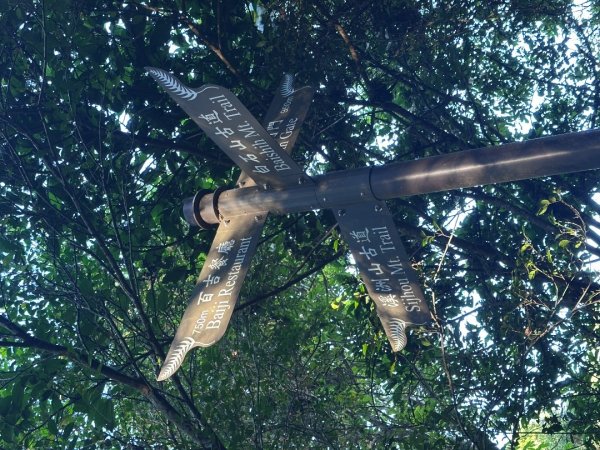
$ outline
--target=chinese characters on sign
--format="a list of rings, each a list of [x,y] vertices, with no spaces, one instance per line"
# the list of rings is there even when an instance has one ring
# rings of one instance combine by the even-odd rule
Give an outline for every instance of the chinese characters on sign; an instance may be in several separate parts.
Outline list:
[[[300,131],[300,127],[303,122],[310,105],[314,91],[309,87],[304,87],[294,91],[291,84],[293,80],[291,76],[285,76],[290,79],[285,89],[282,88],[274,98],[266,115],[264,123],[267,132],[279,145],[286,153],[290,154],[298,136]],[[243,172],[237,182],[238,186],[248,187],[256,184],[253,179]],[[308,183],[312,182],[308,177],[304,177],[303,182]]]
[[[230,311],[235,305],[235,301],[239,290],[238,283],[242,270],[248,267],[247,255],[253,240],[252,236],[240,239],[238,243],[233,239],[225,242],[233,243],[230,248],[232,254],[229,259],[222,256],[210,259],[211,263],[205,264],[198,285],[203,289],[196,292],[196,306],[200,306],[204,303],[217,302],[213,305],[213,315],[207,322],[205,317],[197,321],[194,327],[193,336],[199,341],[204,330],[219,329],[225,316],[225,312]],[[218,250],[222,247],[223,242],[219,242],[216,247],[216,253],[224,253]],[[209,256],[215,253],[212,248]]]
[[[256,249],[258,238],[266,217],[257,219],[253,216],[242,215],[232,218],[228,224],[219,226],[196,286],[191,297],[158,379],[163,380],[169,377],[177,370],[188,351],[197,346],[206,347],[213,344],[222,337],[226,330],[252,257]]]
[[[384,216],[384,211],[376,212],[368,204],[357,207],[363,209],[370,209],[373,214],[370,218],[365,218],[363,210],[353,220],[360,218],[361,222],[371,222],[371,227],[365,227],[361,229],[353,229],[347,232],[347,239],[359,267],[362,276],[372,296],[387,307],[402,307],[406,313],[428,311],[419,287],[415,285],[416,279],[404,250],[398,243],[391,238],[396,228],[391,228],[387,225],[381,226],[372,226],[381,222],[374,219],[375,214]],[[344,215],[339,222],[345,235],[347,229],[346,225],[356,209],[356,205],[344,210]],[[367,239],[370,234],[372,240]],[[422,320],[417,319],[417,323]]]
[[[400,350],[406,343],[404,329],[411,325],[423,325],[430,322],[430,314],[426,301],[418,283],[417,277],[411,266],[394,224],[393,219],[385,203],[372,201],[348,206],[335,212],[342,233],[351,250],[364,283],[370,296],[377,306],[377,311],[394,351]]]
[[[159,69],[148,68],[149,72],[167,91],[204,132],[249,176],[260,184],[276,187],[281,187],[297,184],[298,178],[304,175],[302,170],[272,137],[274,130],[266,131],[233,93],[222,87],[214,85],[205,85],[195,91],[186,87],[172,75]],[[291,138],[295,125],[287,122],[286,128]],[[275,127],[279,119],[275,117],[267,122],[267,126]],[[277,134],[286,134],[285,130],[276,130]],[[291,104],[293,95],[288,99]]]

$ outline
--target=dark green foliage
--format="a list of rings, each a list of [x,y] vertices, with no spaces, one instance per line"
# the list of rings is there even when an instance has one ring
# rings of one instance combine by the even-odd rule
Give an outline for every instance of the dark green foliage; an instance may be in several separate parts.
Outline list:
[[[262,117],[283,72],[296,73],[296,86],[311,85],[318,90],[293,157],[312,173],[422,157],[597,126],[600,102],[598,2],[540,1],[482,2],[471,0],[435,2],[406,0],[289,2],[185,1],[124,2],[49,0],[4,0],[0,9],[0,448],[301,448],[490,449],[596,448],[600,445],[599,284],[590,262],[600,257],[600,216],[598,171],[396,200],[389,204],[431,301],[436,323],[430,330],[412,330],[406,351],[393,355],[364,288],[348,267],[347,252],[329,212],[270,218],[227,335],[214,347],[194,351],[174,380],[159,384],[154,381],[214,235],[189,229],[180,216],[181,200],[201,188],[232,186],[239,172],[142,70],[147,64],[170,70],[193,87],[212,82],[231,88],[257,117]]]

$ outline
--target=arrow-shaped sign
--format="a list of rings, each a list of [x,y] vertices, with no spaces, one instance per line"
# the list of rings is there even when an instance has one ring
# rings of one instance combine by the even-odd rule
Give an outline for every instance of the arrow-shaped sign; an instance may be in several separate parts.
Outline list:
[[[220,86],[208,84],[194,90],[184,85],[173,75],[160,69],[147,67],[147,71],[169,94],[206,134],[214,142],[249,176],[259,185],[269,187],[283,187],[297,184],[299,179],[304,177],[303,171],[261,125],[232,92]]]
[[[218,341],[224,334],[230,319],[244,279],[255,251],[266,216],[243,215],[234,217],[227,223],[223,223],[219,226],[199,278],[160,372],[158,382],[168,378],[179,368],[187,353],[194,347],[207,347]]]
[[[427,325],[431,320],[430,312],[414,271],[399,236],[391,214],[385,202],[366,202],[347,206],[334,211],[344,238],[348,244],[367,290],[377,307],[377,312],[394,352],[402,350],[407,342],[405,330],[407,326]]]

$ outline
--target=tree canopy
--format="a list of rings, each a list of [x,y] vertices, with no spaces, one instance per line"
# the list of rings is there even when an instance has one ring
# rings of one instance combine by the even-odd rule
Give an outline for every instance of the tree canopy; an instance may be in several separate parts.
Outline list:
[[[258,118],[262,117],[283,73],[295,73],[297,86],[312,85],[317,92],[292,157],[311,174],[412,159],[597,127],[600,97],[600,4],[594,0],[514,0],[488,3],[473,0],[285,1],[150,1],[3,0],[0,11],[0,448],[138,449],[253,448],[537,449],[596,448],[600,445],[600,285],[597,271],[600,254],[600,173],[593,171],[400,199],[388,202],[429,300],[434,320],[431,328],[411,330],[407,348],[394,355],[330,212],[269,217],[227,334],[213,347],[194,351],[171,381],[155,381],[214,234],[191,228],[181,218],[181,201],[201,188],[232,187],[240,172],[143,70],[151,65],[173,72],[190,87],[212,82],[230,88]]]

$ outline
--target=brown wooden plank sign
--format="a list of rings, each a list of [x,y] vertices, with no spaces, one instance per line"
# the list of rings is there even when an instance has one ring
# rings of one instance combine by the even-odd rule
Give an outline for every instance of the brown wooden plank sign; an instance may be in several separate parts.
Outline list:
[[[431,319],[428,306],[419,284],[417,276],[411,266],[410,261],[401,242],[391,214],[385,203],[372,201],[348,206],[334,211],[343,236],[348,244],[367,290],[377,307],[377,312],[394,352],[402,350],[407,342],[405,330],[410,326],[427,325]]]
[[[288,153],[284,152],[271,136],[248,111],[232,92],[220,86],[208,84],[194,90],[185,86],[175,77],[167,72],[153,68],[146,68],[155,79],[220,149],[226,153],[240,168],[258,184],[273,187],[282,187],[297,183],[298,178],[304,175],[302,169],[296,164]]]
[[[290,156],[313,95],[310,87],[294,90],[292,76],[285,77],[261,125],[231,92],[219,86],[206,85],[194,90],[186,86],[171,74],[160,69],[147,68],[148,72],[217,145],[243,170],[236,188],[209,193],[199,192],[194,199],[185,201],[186,219],[193,225],[218,224],[218,229],[200,276],[157,380],[165,380],[177,371],[189,350],[195,347],[212,345],[222,337],[227,327],[268,213],[290,213],[325,208],[333,210],[369,294],[373,301],[393,351],[398,352],[407,344],[406,327],[428,325],[432,318],[427,303],[384,200],[404,196],[600,168],[600,131],[594,130],[442,155],[413,161],[404,161],[376,167],[368,167],[308,177]]]
[[[188,351],[195,347],[207,347],[217,342],[225,333],[252,257],[255,253],[256,247],[266,216],[256,218],[252,215],[238,216],[219,226],[200,275],[158,378],[158,382],[168,378],[179,368]]]

